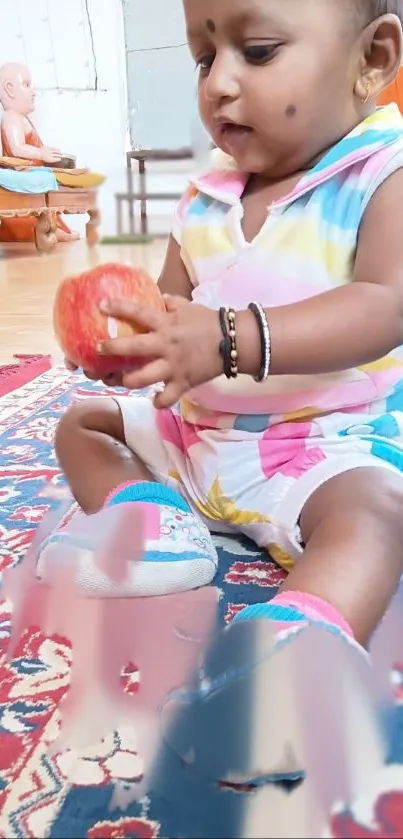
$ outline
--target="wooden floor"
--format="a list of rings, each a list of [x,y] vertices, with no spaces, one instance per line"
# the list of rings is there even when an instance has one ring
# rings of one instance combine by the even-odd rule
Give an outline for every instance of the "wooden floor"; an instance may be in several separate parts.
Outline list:
[[[147,245],[113,246],[100,246],[90,250],[84,241],[65,245],[58,245],[50,255],[38,255],[32,245],[6,245],[0,248],[0,289],[1,303],[0,326],[0,365],[11,361],[14,354],[50,353],[56,362],[62,358],[54,338],[52,326],[52,312],[54,293],[58,284],[64,277],[101,263],[115,261],[143,267],[151,276],[157,277],[163,262],[166,243],[158,239]]]

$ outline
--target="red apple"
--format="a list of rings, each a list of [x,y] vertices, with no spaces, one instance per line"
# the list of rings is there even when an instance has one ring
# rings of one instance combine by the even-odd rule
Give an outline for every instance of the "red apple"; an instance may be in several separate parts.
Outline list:
[[[143,333],[148,331],[140,325],[133,327],[106,316],[99,309],[101,302],[119,298],[123,298],[143,303],[161,311],[165,311],[165,304],[157,285],[143,270],[123,265],[111,263],[102,265],[75,276],[69,277],[62,281],[56,292],[53,314],[54,329],[59,344],[67,359],[77,366],[102,378],[111,373],[133,368],[145,363],[144,359],[137,361],[133,358],[111,357],[100,356],[96,349],[99,342],[116,337],[125,337],[138,333]]]

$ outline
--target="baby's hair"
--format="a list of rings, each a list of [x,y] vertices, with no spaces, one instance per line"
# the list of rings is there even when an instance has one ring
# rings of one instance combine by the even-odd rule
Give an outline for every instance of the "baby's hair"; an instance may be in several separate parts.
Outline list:
[[[360,20],[365,25],[386,14],[396,14],[403,26],[403,0],[353,0],[356,10],[359,14]]]

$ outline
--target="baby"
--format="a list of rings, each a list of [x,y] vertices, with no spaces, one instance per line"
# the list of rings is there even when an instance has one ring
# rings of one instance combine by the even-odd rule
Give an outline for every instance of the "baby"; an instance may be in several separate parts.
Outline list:
[[[148,334],[106,341],[99,349],[102,354],[144,357],[145,365],[107,383],[135,390],[164,383],[150,394],[86,400],[67,411],[56,430],[56,453],[75,497],[87,515],[102,515],[106,504],[147,502],[151,514],[159,507],[160,539],[150,532],[143,561],[133,567],[133,577],[121,593],[128,595],[162,594],[205,585],[213,580],[218,562],[210,531],[246,534],[290,573],[272,602],[246,608],[236,619],[261,618],[283,633],[317,623],[365,647],[385,611],[403,573],[403,230],[403,119],[394,105],[376,109],[377,98],[397,74],[401,62],[403,2],[395,0],[184,0],[189,46],[198,70],[200,115],[216,146],[210,170],[193,180],[178,206],[159,284],[168,305],[163,314],[125,300],[112,300],[103,310],[111,317],[145,324]],[[46,568],[46,549],[40,563]]]

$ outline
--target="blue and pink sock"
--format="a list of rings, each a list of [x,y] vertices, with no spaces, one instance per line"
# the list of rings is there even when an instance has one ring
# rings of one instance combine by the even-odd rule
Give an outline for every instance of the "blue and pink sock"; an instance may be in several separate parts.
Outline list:
[[[201,519],[195,515],[186,499],[168,485],[150,481],[131,481],[117,487],[106,499],[102,509],[89,518],[88,527],[84,516],[78,517],[65,527],[52,534],[42,545],[37,566],[38,575],[45,580],[51,577],[55,563],[59,562],[62,548],[77,565],[76,584],[92,597],[138,597],[161,596],[189,591],[211,584],[217,570],[218,556],[209,531]],[[123,564],[116,578],[107,573],[100,559],[99,537],[103,532],[108,538],[108,562],[116,552],[116,564],[120,555],[131,556],[138,561]]]
[[[138,502],[160,505],[166,503],[167,499],[180,509],[188,511],[190,506],[183,497],[177,492],[166,485],[157,482],[136,480],[132,480],[121,484],[109,493],[104,503],[104,507],[114,506],[121,503]]]
[[[301,592],[287,590],[278,594],[269,602],[249,606],[239,612],[234,619],[234,622],[265,619],[271,621],[278,634],[278,641],[285,640],[290,636],[297,633],[309,625],[320,625],[336,635],[343,636],[354,644],[354,637],[350,626],[336,609],[328,602],[316,596]]]

